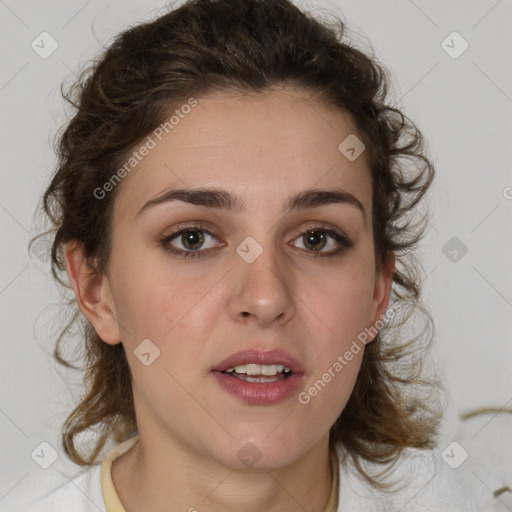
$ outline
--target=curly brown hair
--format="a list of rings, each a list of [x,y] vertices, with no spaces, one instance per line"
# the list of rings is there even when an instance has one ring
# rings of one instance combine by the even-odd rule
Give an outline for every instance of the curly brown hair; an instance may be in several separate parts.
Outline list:
[[[99,201],[93,191],[111,179],[136,146],[166,118],[168,112],[188,99],[217,91],[262,92],[284,84],[307,92],[324,104],[350,113],[366,147],[373,185],[373,227],[376,267],[379,271],[388,255],[395,255],[392,300],[401,310],[365,349],[361,368],[349,401],[331,429],[330,449],[341,444],[365,478],[376,486],[387,486],[363,470],[363,461],[383,464],[397,460],[405,447],[433,448],[441,414],[432,397],[437,384],[423,377],[422,359],[432,340],[432,319],[420,301],[421,268],[413,250],[424,234],[428,217],[417,208],[433,180],[434,168],[425,151],[423,138],[417,127],[399,109],[388,104],[389,74],[369,52],[365,53],[347,41],[345,23],[335,16],[324,22],[285,0],[189,0],[158,18],[127,29],[118,36],[62,96],[74,107],[72,118],[62,128],[56,147],[59,159],[55,173],[43,197],[42,206],[52,225],[44,234],[52,237],[51,260],[53,276],[65,287],[71,288],[62,278],[65,271],[64,249],[67,241],[79,241],[94,272],[108,271],[112,212],[116,189]],[[103,342],[80,312],[73,297],[74,314],[59,336],[53,354],[59,363],[75,368],[62,354],[72,326],[81,326],[79,345],[85,364],[85,394],[65,422],[62,433],[63,448],[71,460],[80,465],[93,465],[107,441],[124,441],[137,431],[132,391],[131,375],[122,343],[113,346]],[[98,433],[91,449],[80,455],[75,437],[90,430]],[[405,331],[417,319],[424,319],[418,332]]]

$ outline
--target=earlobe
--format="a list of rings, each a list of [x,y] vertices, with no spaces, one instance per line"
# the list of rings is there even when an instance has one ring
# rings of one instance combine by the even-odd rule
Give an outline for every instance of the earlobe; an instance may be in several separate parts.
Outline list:
[[[75,240],[66,243],[65,254],[66,270],[79,307],[81,311],[93,327],[100,338],[107,343],[113,345],[119,343],[121,339],[108,277],[103,273],[95,271],[88,263],[81,243]]]

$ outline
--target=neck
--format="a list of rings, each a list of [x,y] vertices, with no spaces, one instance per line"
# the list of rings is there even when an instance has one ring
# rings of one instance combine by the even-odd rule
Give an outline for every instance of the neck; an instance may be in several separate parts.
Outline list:
[[[242,507],[245,512],[276,512],[284,510],[291,512],[300,511],[323,512],[330,496],[332,480],[327,437],[290,465],[275,471],[232,470],[167,438],[164,444],[160,438],[157,443],[152,436],[142,436],[130,450],[114,461],[112,468],[112,479],[119,498],[127,511],[136,510],[140,512],[168,512],[170,503],[173,509],[194,512],[205,510],[216,512],[240,511]]]

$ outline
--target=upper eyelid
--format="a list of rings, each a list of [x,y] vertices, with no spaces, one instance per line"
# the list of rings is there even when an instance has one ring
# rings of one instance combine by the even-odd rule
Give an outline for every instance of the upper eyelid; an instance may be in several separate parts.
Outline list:
[[[295,230],[299,235],[309,230],[313,229],[317,229],[337,231],[346,236],[346,231],[340,228],[331,226],[330,224],[322,221],[308,221],[305,226],[299,229]],[[213,229],[206,227],[201,223],[204,221],[197,221],[197,223],[191,222],[193,223],[188,224],[185,222],[183,226],[178,227],[170,234],[167,236],[170,237],[175,236],[183,231],[195,229],[203,231],[217,237],[218,236]],[[205,224],[208,225],[209,223]]]

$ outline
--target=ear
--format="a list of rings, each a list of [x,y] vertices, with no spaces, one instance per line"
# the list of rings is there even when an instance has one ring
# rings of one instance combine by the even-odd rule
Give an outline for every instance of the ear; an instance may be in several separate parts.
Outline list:
[[[376,322],[382,319],[386,313],[388,307],[391,290],[391,286],[393,281],[393,274],[395,266],[395,258],[394,254],[389,254],[384,260],[380,271],[375,278],[374,292],[372,300],[371,311],[371,326],[375,326]],[[375,334],[374,339],[377,334]]]
[[[104,274],[96,271],[88,264],[83,251],[83,244],[75,240],[66,243],[65,253],[66,270],[76,298],[79,308],[93,327],[100,338],[108,344],[115,345],[121,341],[119,329],[115,313],[115,309],[111,293],[108,277]]]

